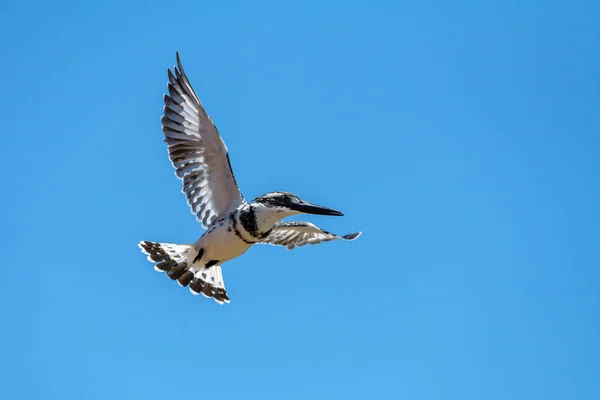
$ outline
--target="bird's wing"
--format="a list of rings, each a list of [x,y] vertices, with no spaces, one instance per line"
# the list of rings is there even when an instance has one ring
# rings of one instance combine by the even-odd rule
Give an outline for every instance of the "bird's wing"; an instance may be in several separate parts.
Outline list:
[[[227,148],[220,136],[216,127],[204,109],[185,74],[177,53],[177,65],[174,69],[175,75],[168,69],[169,82],[168,87],[169,94],[164,96],[164,114],[161,120],[162,128],[168,148],[169,157],[176,170],[176,175],[183,181],[183,190],[192,212],[202,224],[206,228],[219,217],[223,216],[244,202],[232,170]]]
[[[341,236],[328,232],[319,228],[312,223],[299,221],[295,222],[278,222],[267,237],[261,240],[261,243],[284,246],[291,250],[296,247],[303,246],[307,244],[316,244],[338,239],[349,240],[354,240],[360,236],[361,232],[354,233]]]

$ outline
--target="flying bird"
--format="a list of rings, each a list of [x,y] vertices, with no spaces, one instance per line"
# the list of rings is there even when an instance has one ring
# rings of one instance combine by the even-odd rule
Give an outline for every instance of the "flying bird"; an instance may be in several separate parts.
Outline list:
[[[343,216],[340,211],[310,203],[289,192],[272,192],[258,197],[248,203],[241,193],[231,167],[228,151],[215,125],[207,114],[184,72],[177,52],[174,72],[168,71],[168,94],[164,94],[164,107],[161,122],[168,153],[177,177],[182,181],[184,193],[191,210],[206,231],[194,244],[176,244],[142,241],[138,245],[157,271],[166,273],[169,278],[176,281],[182,286],[189,286],[190,292],[214,298],[219,305],[230,301],[223,282],[222,264],[242,255],[254,244],[261,243],[287,247],[287,249],[339,239],[353,240],[360,236],[361,232],[340,236],[321,229],[309,222],[281,222],[284,217],[300,214]]]

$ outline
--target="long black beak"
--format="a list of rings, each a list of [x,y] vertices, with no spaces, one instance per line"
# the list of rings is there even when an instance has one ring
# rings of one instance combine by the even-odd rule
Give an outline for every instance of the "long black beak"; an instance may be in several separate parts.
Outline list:
[[[307,214],[323,215],[332,216],[341,216],[345,215],[342,212],[332,209],[317,205],[305,202],[299,204],[295,204],[291,207],[296,211]]]

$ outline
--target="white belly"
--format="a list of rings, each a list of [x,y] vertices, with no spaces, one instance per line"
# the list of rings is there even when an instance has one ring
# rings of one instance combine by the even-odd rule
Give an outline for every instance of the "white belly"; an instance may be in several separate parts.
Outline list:
[[[229,231],[229,227],[227,223],[220,224],[213,230],[206,233],[194,244],[194,249],[188,252],[188,265],[192,265],[192,261],[197,257],[199,249],[205,249],[202,257],[194,266],[200,267],[212,260],[217,260],[221,264],[234,258],[238,257],[247,251],[251,246],[251,244],[246,243],[237,236],[233,230]]]

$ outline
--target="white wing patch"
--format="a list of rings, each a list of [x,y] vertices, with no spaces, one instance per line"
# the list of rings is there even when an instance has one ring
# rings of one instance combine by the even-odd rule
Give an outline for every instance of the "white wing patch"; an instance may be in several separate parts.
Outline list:
[[[296,247],[303,246],[307,244],[317,244],[338,239],[347,240],[349,241],[354,240],[360,236],[361,232],[354,233],[341,236],[332,233],[321,229],[309,222],[297,221],[291,222],[278,222],[274,227],[270,234],[260,242],[275,245],[284,246],[290,250]]]
[[[216,127],[204,109],[184,72],[177,53],[177,65],[174,69],[175,75],[168,70],[169,81],[168,88],[169,94],[164,96],[164,114],[161,120],[162,128],[168,148],[170,159],[176,170],[176,174],[183,182],[183,192],[193,213],[206,229],[217,219],[232,211],[244,201],[231,168],[228,151],[218,132]]]

